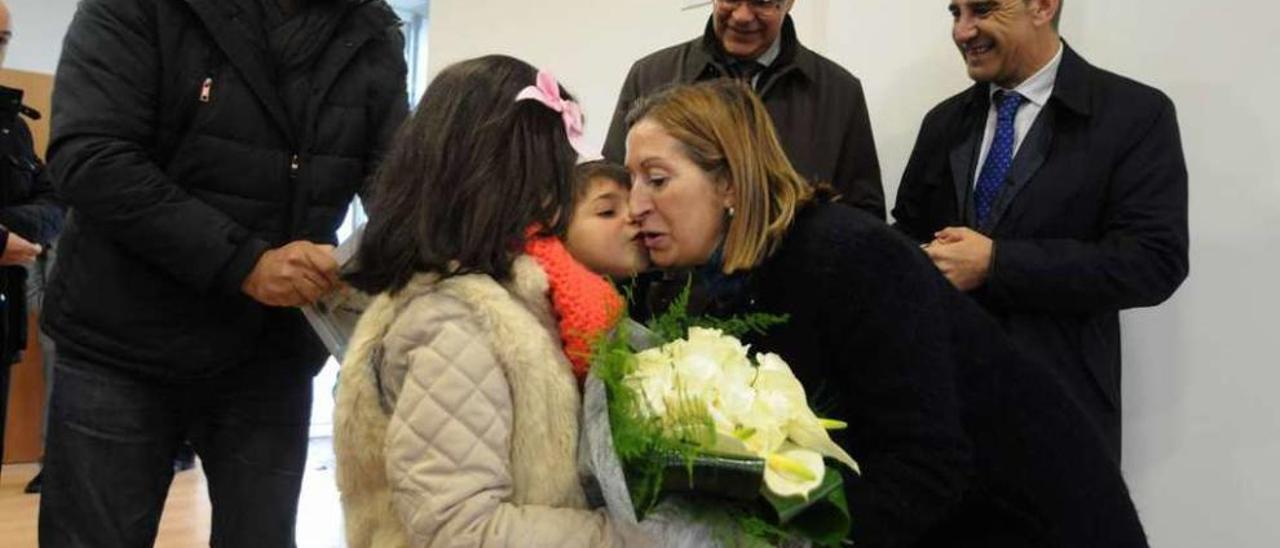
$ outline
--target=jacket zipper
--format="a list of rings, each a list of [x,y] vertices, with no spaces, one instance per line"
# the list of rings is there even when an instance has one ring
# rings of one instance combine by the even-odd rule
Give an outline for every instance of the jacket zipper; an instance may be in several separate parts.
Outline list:
[[[202,84],[199,99],[203,103],[210,103],[211,101],[212,90],[214,82],[212,76],[206,77]]]
[[[301,166],[301,161],[300,154],[295,152],[291,152],[289,158],[287,181],[287,186],[289,198],[287,203],[285,219],[286,223],[286,232],[291,240],[296,238],[296,229],[295,225],[298,217],[296,209],[297,205],[295,202],[297,197],[298,179]]]

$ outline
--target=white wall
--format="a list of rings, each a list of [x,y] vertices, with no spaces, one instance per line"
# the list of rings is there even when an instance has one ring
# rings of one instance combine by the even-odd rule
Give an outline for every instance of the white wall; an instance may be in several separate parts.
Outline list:
[[[13,18],[14,36],[5,61],[6,68],[51,74],[55,71],[62,44],[62,39],[75,11],[77,0],[3,0],[10,10]]]
[[[1280,125],[1274,91],[1280,86],[1280,47],[1273,38],[1280,29],[1280,10],[1274,2],[1258,0],[1209,5],[1187,0],[1160,2],[1072,2],[1064,32],[1097,63],[1163,88],[1177,103],[1191,181],[1192,265],[1190,279],[1172,301],[1161,307],[1125,315],[1126,471],[1157,546],[1280,546],[1280,474],[1275,467],[1280,461],[1280,362],[1274,350],[1280,292],[1277,288],[1280,212]]]
[[[1190,278],[1171,301],[1157,308],[1125,313],[1125,471],[1155,547],[1270,547],[1280,544],[1280,397],[1280,359],[1271,344],[1280,321],[1274,317],[1280,306],[1280,117],[1274,97],[1280,88],[1279,6],[1266,0],[1240,0],[1226,4],[1193,0],[1129,1],[1124,2],[1068,0],[1063,22],[1063,35],[1091,62],[1164,89],[1178,106],[1191,180],[1192,269]],[[630,63],[642,55],[701,33],[708,7],[681,13],[682,0],[545,0],[541,2],[482,0],[437,0],[432,3],[431,67],[436,72],[451,62],[486,53],[511,53],[556,73],[582,100],[589,116],[588,137],[593,144],[602,143],[618,89]],[[888,195],[892,199],[922,116],[935,103],[969,85],[949,38],[947,0],[799,0],[794,13],[803,42],[852,69],[866,87]]]
[[[622,82],[632,61],[657,49],[702,35],[708,8],[680,11],[683,0],[556,0],[537,2],[520,2],[513,0],[433,0],[431,4],[430,70],[433,75],[452,63],[481,55],[496,53],[513,55],[552,72],[569,91],[579,98],[586,113],[588,145],[593,151],[602,146]],[[799,23],[801,33],[818,31],[812,17]],[[797,5],[797,11],[809,12],[809,8]]]

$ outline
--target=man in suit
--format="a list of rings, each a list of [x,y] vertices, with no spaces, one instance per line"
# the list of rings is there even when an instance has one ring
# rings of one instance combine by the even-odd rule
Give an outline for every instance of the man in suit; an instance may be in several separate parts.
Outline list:
[[[715,0],[703,35],[687,42],[663,49],[638,60],[630,70],[622,88],[603,151],[605,158],[621,164],[625,155],[628,110],[637,99],[673,83],[688,83],[723,77],[737,78],[748,82],[762,98],[777,129],[782,146],[799,173],[811,181],[829,183],[841,194],[841,201],[882,219],[886,218],[881,176],[865,98],[860,81],[838,64],[806,48],[799,42],[789,13],[797,0]]]
[[[953,38],[976,85],[936,106],[926,116],[903,178],[893,213],[899,228],[920,242],[941,273],[995,316],[1024,351],[1056,368],[1107,441],[1118,461],[1120,452],[1120,309],[1161,304],[1180,284],[1188,272],[1187,178],[1174,107],[1170,99],[1158,90],[1091,66],[1061,40],[1056,28],[1062,0],[951,0]]]

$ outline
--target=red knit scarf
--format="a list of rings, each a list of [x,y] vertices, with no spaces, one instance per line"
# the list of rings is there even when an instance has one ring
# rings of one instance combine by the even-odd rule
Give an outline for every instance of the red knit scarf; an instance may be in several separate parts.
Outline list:
[[[585,378],[590,367],[590,356],[592,344],[614,326],[623,308],[622,299],[612,285],[602,276],[591,271],[571,256],[561,241],[554,237],[529,237],[525,247],[525,253],[534,258],[544,271],[549,281],[551,302],[556,315],[564,351],[572,364],[574,373],[580,381]]]

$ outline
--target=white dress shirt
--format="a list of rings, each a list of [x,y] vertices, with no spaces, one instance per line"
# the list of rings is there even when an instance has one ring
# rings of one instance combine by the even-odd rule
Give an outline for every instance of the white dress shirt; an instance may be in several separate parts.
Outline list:
[[[774,63],[780,55],[782,38],[779,36],[770,47],[754,60],[766,69]],[[756,89],[760,78],[764,71],[762,70],[753,77],[751,83],[751,88]]]
[[[1013,153],[1015,157],[1024,139],[1044,106],[1052,95],[1059,67],[1062,59],[1064,48],[1060,42],[1058,52],[1050,61],[1035,74],[1012,90],[1026,98],[1027,102],[1022,105],[1015,117],[1015,139]],[[997,106],[993,99],[989,112],[978,161],[972,181],[972,185],[976,185],[991,145],[997,125]],[[989,91],[991,97],[998,91],[1009,91],[992,84]]]

